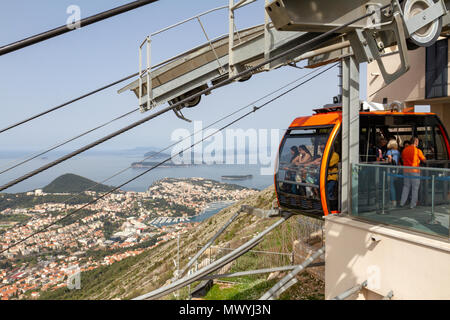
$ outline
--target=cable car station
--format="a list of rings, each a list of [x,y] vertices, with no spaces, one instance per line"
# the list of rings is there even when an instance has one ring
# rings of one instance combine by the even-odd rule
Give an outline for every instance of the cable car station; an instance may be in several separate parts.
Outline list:
[[[244,212],[275,217],[285,213],[305,215],[324,220],[324,247],[311,254],[310,259],[324,256],[326,299],[445,299],[449,297],[450,272],[449,220],[450,145],[447,130],[450,124],[448,85],[448,33],[449,15],[445,1],[417,0],[393,1],[388,0],[368,1],[282,0],[266,1],[266,23],[240,32],[235,29],[234,11],[254,1],[230,1],[230,6],[214,10],[229,10],[230,35],[210,40],[205,29],[206,44],[167,61],[161,66],[151,66],[151,38],[178,24],[154,33],[145,39],[139,49],[139,79],[118,91],[132,90],[139,99],[142,113],[167,102],[172,106],[181,101],[188,101],[174,110],[178,117],[188,121],[180,110],[199,104],[202,94],[210,94],[222,80],[248,81],[252,74],[292,65],[306,59],[311,69],[341,60],[341,92],[332,104],[323,107],[311,106],[311,116],[294,118],[280,144],[275,181],[278,206],[264,213],[255,208],[243,208]],[[414,196],[400,207],[404,179],[409,178],[407,169],[380,161],[374,151],[381,141],[395,140],[398,149],[403,149],[412,137],[418,137],[426,161],[411,180],[412,190],[420,183],[417,203],[412,203]],[[261,299],[273,299],[295,282],[295,274],[306,269],[307,265],[293,270]],[[367,63],[368,102],[360,102],[360,63]],[[153,299],[182,286],[183,278],[173,284],[137,299]],[[310,160],[293,165],[294,158],[299,156]],[[419,110],[419,105],[430,105],[430,110]],[[185,21],[196,20],[200,23],[202,14]],[[235,77],[245,70],[253,71],[241,77]],[[277,56],[286,49],[289,54]]]
[[[276,199],[270,211],[243,206],[166,286],[140,296],[136,300],[160,298],[192,283],[220,277],[216,272],[257,245],[265,235],[290,218],[301,215],[323,222],[321,242],[308,249],[301,264],[285,267],[286,276],[262,296],[261,300],[275,299],[299,280],[295,277],[321,258],[326,299],[400,299],[450,299],[450,118],[449,71],[450,1],[438,0],[265,0],[265,24],[241,30],[236,27],[235,12],[257,0],[230,0],[227,6],[215,8],[150,34],[136,46],[136,79],[119,90],[122,95],[130,91],[137,97],[140,111],[152,113],[140,121],[7,184],[0,186],[1,191],[168,111],[173,111],[180,120],[190,121],[182,109],[198,106],[203,96],[234,82],[250,81],[253,75],[284,67],[296,67],[300,61],[306,61],[307,67],[313,70],[332,64],[340,64],[339,92],[330,104],[323,106],[310,106],[311,114],[293,118],[280,142],[274,176]],[[276,220],[272,226],[216,261],[193,273],[187,271],[213,242],[242,212]],[[201,28],[206,43],[158,64],[152,62],[153,39],[190,21],[196,21]],[[213,39],[202,22],[203,16],[219,10],[227,10],[229,33]],[[367,101],[360,101],[360,66],[367,62]],[[24,43],[0,49],[0,56],[18,48]],[[247,274],[264,273],[268,270],[250,270]]]

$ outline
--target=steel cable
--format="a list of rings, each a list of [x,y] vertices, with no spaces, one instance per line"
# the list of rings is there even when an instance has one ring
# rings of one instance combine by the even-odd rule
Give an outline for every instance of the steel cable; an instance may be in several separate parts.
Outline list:
[[[67,24],[66,25],[44,32],[10,44],[0,47],[0,56],[4,55],[11,52],[19,50],[32,45],[49,39],[78,29],[74,27]],[[138,0],[133,2],[117,7],[83,19],[79,21],[79,28],[81,28],[89,25],[115,16],[136,9],[154,2],[159,0]]]
[[[133,181],[143,176],[153,170],[173,159],[174,155],[162,161],[139,174],[116,187],[105,193],[93,200],[61,218],[40,229],[3,250],[0,253],[1,254],[16,246],[41,233],[48,229],[52,226],[57,224],[80,211],[86,208],[123,187]],[[200,143],[201,143],[220,132],[234,124],[247,117],[282,97],[312,80],[336,66],[338,64],[335,64],[288,90],[287,90],[268,101],[258,107],[255,106],[252,110],[235,119],[209,135],[194,143],[180,152],[181,153],[188,151]]]
[[[102,87],[90,92],[71,100],[42,112],[32,116],[26,119],[11,125],[0,130],[0,134],[14,128],[38,118],[57,110],[90,96],[102,91],[118,84],[132,78],[133,77],[138,75],[140,73],[136,73],[121,79]]]
[[[324,66],[320,67],[321,68],[314,69],[310,72],[296,79],[252,102],[236,110],[217,120],[205,127],[193,133],[189,136],[181,140],[171,144],[161,150],[146,157],[142,160],[137,163],[141,164],[148,159],[154,158],[161,154],[165,151],[202,132],[206,130],[228,118],[249,107],[253,106],[257,103],[266,98],[278,92],[299,81],[325,68]],[[112,179],[132,168],[132,166],[128,166],[105,179],[100,182],[96,183],[66,200],[65,199],[65,203],[70,201],[74,199],[84,193],[98,186],[103,184]],[[15,225],[14,227],[7,229],[2,232],[7,233],[15,228],[20,227],[26,224],[25,222],[21,225]],[[337,67],[337,64],[333,65]]]
[[[69,143],[82,137],[86,135],[102,128],[114,122],[124,118],[140,110],[137,108],[130,111],[103,124],[82,133],[78,135],[63,142],[57,144],[44,151],[38,153],[30,156],[23,160],[1,171],[0,170],[0,175],[20,166],[43,155]]]
[[[148,116],[123,128],[104,137],[73,152],[35,170],[0,187],[0,192],[18,183],[28,179],[35,175],[71,158],[96,146],[124,133],[165,113],[172,110],[176,109],[180,106],[189,101],[204,94],[208,93],[215,89],[230,83],[236,80],[252,73],[265,65],[281,58],[307,46],[310,45],[314,48],[318,46],[320,41],[328,37],[333,35],[337,32],[358,21],[369,17],[376,13],[373,11],[340,26],[334,28],[293,48],[287,50],[280,54],[268,59],[257,65],[235,75],[210,87],[199,92]],[[390,6],[390,4],[381,8],[382,10]]]

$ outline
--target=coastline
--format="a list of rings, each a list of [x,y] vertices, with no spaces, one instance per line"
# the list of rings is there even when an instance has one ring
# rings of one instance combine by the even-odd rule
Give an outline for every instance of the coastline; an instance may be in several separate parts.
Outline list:
[[[162,217],[156,218],[152,221],[165,221],[162,223],[158,223],[150,222],[150,224],[158,227],[174,225],[180,223],[199,223],[213,216],[222,210],[236,203],[236,201],[229,200],[227,201],[219,201],[208,203],[206,207],[202,211],[202,212],[194,216],[191,216],[187,218],[173,217]],[[170,222],[165,222],[170,219]]]

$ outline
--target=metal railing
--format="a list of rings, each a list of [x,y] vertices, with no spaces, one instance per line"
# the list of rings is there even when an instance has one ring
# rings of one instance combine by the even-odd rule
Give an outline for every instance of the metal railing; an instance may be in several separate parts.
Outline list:
[[[207,275],[219,270],[224,266],[235,260],[247,252],[252,249],[262,241],[265,235],[269,233],[291,217],[291,214],[286,214],[283,218],[279,220],[250,240],[231,252],[214,262],[193,273],[178,280],[170,284],[135,298],[132,300],[140,300],[157,299],[173,292],[179,289],[197,281]]]
[[[359,284],[349,289],[335,297],[331,300],[344,300],[350,297],[355,294],[360,292],[363,288],[367,287],[368,281],[367,283],[367,280],[360,284]]]
[[[151,57],[152,47],[151,43],[153,37],[164,32],[194,20],[197,20],[200,25],[207,40],[215,56],[221,70],[223,70],[216,52],[214,47],[201,21],[200,17],[204,16],[210,13],[220,10],[229,8],[227,6],[223,6],[214,8],[202,13],[177,23],[154,32],[148,36],[146,38],[141,44],[139,48],[139,104],[142,111],[151,109],[153,105],[152,85],[151,68],[152,70],[151,61]],[[146,61],[146,67],[144,70],[142,67],[143,63],[142,62],[143,55],[142,50],[145,45],[147,50]],[[144,76],[146,79],[147,92],[146,95],[146,102],[142,101],[143,95],[143,80]],[[145,103],[146,107],[144,108]]]
[[[242,0],[235,4],[234,5],[234,0],[230,0],[230,4],[226,6],[217,7],[204,12],[149,34],[139,47],[139,103],[141,111],[142,112],[152,109],[155,105],[153,98],[153,94],[151,70],[155,67],[151,65],[152,42],[153,37],[160,34],[194,20],[198,22],[209,45],[214,55],[221,74],[226,74],[227,72],[221,63],[213,43],[213,42],[219,38],[210,39],[205,27],[200,18],[211,13],[221,10],[227,9],[229,12],[229,42],[230,40],[229,51],[231,53],[234,46],[234,37],[236,33],[240,44],[241,40],[240,35],[235,23],[234,11],[254,2],[258,0]],[[143,68],[143,49],[146,45],[146,68]],[[146,82],[146,93],[144,98],[144,90],[143,88],[144,78]],[[229,65],[232,66],[233,55],[230,53],[229,58],[230,62]],[[223,36],[218,37],[222,38]]]
[[[450,169],[445,168],[413,167],[395,166],[375,164],[352,164],[352,209],[350,215],[371,221],[441,237],[450,238],[449,228],[450,222]]]
[[[296,266],[293,270],[284,277],[274,286],[265,293],[259,300],[272,300],[276,299],[284,292],[292,286],[296,284],[299,281],[296,279],[296,275],[302,272],[315,260],[325,253],[325,247],[322,247],[314,253],[300,265]]]

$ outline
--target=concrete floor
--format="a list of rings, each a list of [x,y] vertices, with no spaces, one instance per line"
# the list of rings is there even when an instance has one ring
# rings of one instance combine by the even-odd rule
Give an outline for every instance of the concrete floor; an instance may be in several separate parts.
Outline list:
[[[449,225],[450,221],[450,205],[437,205],[434,209],[434,223],[429,223],[432,219],[432,211],[430,206],[418,206],[412,210],[407,206],[403,208],[386,208],[383,215],[381,209],[375,211],[373,208],[366,211],[362,208],[359,208],[360,213],[356,216],[373,221],[414,230],[437,236],[450,237]]]

